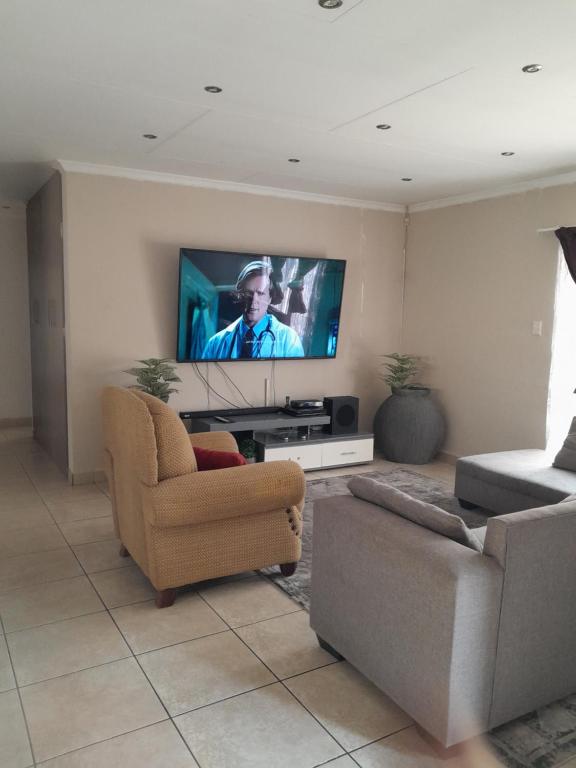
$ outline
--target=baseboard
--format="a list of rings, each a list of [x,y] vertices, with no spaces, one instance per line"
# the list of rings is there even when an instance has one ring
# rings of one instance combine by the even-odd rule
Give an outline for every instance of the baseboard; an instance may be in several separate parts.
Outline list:
[[[98,483],[106,481],[106,476],[104,470],[97,470],[92,472],[74,473],[70,471],[68,478],[71,485],[82,485]]]
[[[444,452],[440,452],[437,456],[437,460],[444,462],[451,465],[455,465],[457,461],[460,457],[456,455]]]
[[[23,427],[32,426],[32,417],[20,417],[18,418],[6,418],[0,419],[0,429],[5,429],[19,427]]]

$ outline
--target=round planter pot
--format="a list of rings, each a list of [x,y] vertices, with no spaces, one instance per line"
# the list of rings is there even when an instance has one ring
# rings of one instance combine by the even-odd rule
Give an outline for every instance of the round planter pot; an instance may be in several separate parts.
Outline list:
[[[443,415],[435,401],[430,396],[432,390],[423,387],[393,389],[392,395],[382,403],[375,416],[373,429],[377,446],[388,460],[401,463],[424,464],[432,460],[441,447],[445,434],[445,421]]]

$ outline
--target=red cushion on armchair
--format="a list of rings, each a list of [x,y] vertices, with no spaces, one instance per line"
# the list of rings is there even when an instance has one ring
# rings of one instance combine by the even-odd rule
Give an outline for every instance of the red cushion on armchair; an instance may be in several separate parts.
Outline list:
[[[235,452],[213,450],[197,447],[193,448],[199,472],[200,471],[217,469],[243,465],[247,464],[246,458],[242,454]]]

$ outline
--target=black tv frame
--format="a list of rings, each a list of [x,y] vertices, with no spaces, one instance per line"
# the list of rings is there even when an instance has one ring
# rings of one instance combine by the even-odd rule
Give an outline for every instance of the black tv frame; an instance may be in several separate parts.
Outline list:
[[[178,273],[178,295],[177,299],[178,305],[176,351],[176,359],[178,363],[200,364],[205,363],[231,363],[278,362],[282,361],[289,362],[300,362],[308,360],[332,360],[336,359],[340,334],[340,327],[344,294],[347,261],[343,259],[333,259],[322,256],[302,256],[247,252],[241,251],[219,251],[201,248],[180,247]],[[223,358],[193,360],[186,358],[181,359],[178,355],[179,343],[180,318],[181,310],[180,305],[182,265],[184,252],[196,251],[218,255],[239,255],[249,257],[253,260],[265,258],[289,258],[332,261],[343,263],[342,280],[342,293],[338,316],[338,335],[336,342],[335,354],[331,356],[326,355],[318,356],[309,355],[302,357],[278,357],[245,359],[245,358]]]

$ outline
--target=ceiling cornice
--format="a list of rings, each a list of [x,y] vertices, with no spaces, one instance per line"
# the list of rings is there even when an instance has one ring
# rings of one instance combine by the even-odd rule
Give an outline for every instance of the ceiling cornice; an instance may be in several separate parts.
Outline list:
[[[427,202],[417,203],[408,206],[408,212],[413,213],[480,201],[487,199],[512,195],[543,188],[576,184],[576,170],[572,172],[534,179],[492,189],[432,200]]]
[[[191,176],[146,170],[79,162],[60,159],[55,162],[54,167],[65,173],[75,173],[114,177],[134,180],[210,189],[214,190],[245,193],[269,197],[273,197],[340,206],[401,213],[405,213],[407,206],[400,204],[341,197],[264,186],[260,186],[237,182],[207,179]]]

